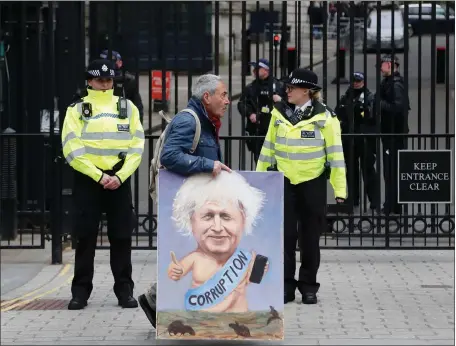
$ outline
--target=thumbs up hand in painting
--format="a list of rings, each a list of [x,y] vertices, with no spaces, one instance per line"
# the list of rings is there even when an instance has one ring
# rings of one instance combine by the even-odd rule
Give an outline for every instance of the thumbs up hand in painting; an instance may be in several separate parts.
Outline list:
[[[172,280],[176,281],[180,280],[183,274],[183,268],[181,264],[178,261],[173,251],[171,251],[171,262],[168,268],[168,277]]]

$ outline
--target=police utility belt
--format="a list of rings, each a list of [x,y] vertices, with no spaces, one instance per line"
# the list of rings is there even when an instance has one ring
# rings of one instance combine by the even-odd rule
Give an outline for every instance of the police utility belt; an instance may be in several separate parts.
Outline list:
[[[123,97],[119,97],[117,104],[117,109],[119,113],[119,119],[127,119],[128,115],[127,99]],[[116,174],[123,166],[125,162],[126,156],[127,153],[121,151],[117,157],[121,160],[115,164],[111,170],[101,170],[107,174]],[[92,117],[92,104],[88,102],[82,102],[82,113],[84,117]]]

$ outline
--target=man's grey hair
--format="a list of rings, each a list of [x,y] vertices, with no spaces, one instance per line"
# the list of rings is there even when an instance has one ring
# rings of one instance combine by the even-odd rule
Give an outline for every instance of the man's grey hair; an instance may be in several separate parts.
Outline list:
[[[176,194],[173,204],[172,218],[179,232],[187,236],[192,235],[191,219],[195,211],[199,209],[207,202],[215,202],[222,206],[230,202],[240,209],[245,221],[244,234],[249,235],[254,227],[265,202],[265,192],[250,185],[242,175],[234,171],[230,172],[223,171],[214,179],[211,174],[202,173],[194,175],[186,179]]]
[[[221,81],[221,77],[213,74],[207,74],[200,76],[196,81],[192,88],[192,96],[193,96],[200,100],[203,98],[204,93],[208,92],[211,96],[212,95],[214,94],[218,86]]]

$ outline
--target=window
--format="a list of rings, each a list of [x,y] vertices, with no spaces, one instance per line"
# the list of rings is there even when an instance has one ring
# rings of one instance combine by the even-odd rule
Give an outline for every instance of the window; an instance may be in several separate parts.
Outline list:
[[[437,7],[436,10],[436,16],[441,16],[445,17],[446,14],[444,9],[440,7]]]
[[[381,11],[381,16],[380,21],[382,29],[383,28],[391,28],[392,26],[392,12],[390,11]],[[399,28],[404,26],[402,12],[400,11],[394,11],[394,26],[395,28]],[[369,17],[368,24],[368,28],[376,28],[377,26],[377,11],[372,11]]]
[[[422,15],[429,15],[429,17],[432,13],[432,8],[429,6],[425,6],[427,7],[422,7]]]
[[[432,16],[432,6],[422,6],[421,9],[421,15],[424,16]],[[439,6],[436,6],[436,16],[441,16],[445,17],[446,13],[445,9]],[[409,7],[409,14],[419,16],[419,6],[412,6],[414,7]],[[450,15],[452,10],[450,7]]]

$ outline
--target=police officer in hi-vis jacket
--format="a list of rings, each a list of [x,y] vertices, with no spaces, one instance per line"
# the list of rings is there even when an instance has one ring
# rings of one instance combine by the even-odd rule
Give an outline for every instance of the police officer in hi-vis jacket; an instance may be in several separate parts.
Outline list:
[[[285,292],[284,303],[294,301],[296,288],[301,292],[303,304],[317,304],[317,293],[320,285],[317,281],[317,273],[320,263],[320,235],[326,227],[327,183],[328,176],[338,203],[343,203],[347,197],[346,188],[346,173],[341,138],[340,124],[334,112],[321,101],[320,87],[315,73],[307,69],[299,68],[292,72],[286,82],[288,102],[296,106],[292,110],[278,94],[273,97],[275,102],[268,131],[262,148],[256,171],[277,170],[283,172],[285,177],[284,206],[284,266]],[[298,280],[295,280],[296,262],[296,247],[298,236],[300,237],[300,249],[302,261],[299,271]]]
[[[71,290],[72,298],[68,306],[68,310],[79,310],[85,307],[93,289],[94,259],[100,220],[102,212],[106,212],[108,225],[108,236],[110,244],[111,269],[114,277],[114,292],[118,300],[118,304],[124,308],[133,308],[139,305],[133,297],[133,289],[131,255],[131,237],[134,224],[130,178],[140,164],[144,146],[144,134],[137,107],[129,100],[113,95],[113,79],[115,75],[114,66],[110,60],[100,59],[89,63],[86,77],[88,82],[87,95],[67,108],[62,131],[62,144],[64,157],[74,170],[74,187],[73,191],[75,207],[74,224],[74,235],[77,241],[75,253],[75,267]]]

